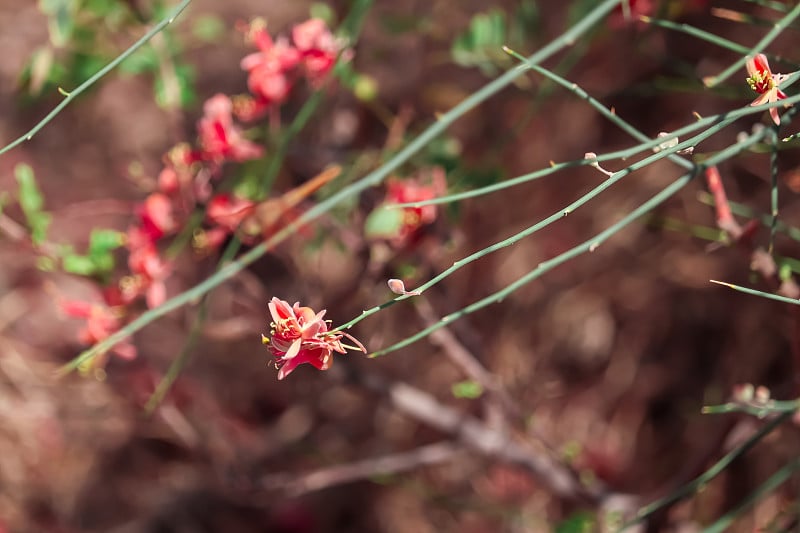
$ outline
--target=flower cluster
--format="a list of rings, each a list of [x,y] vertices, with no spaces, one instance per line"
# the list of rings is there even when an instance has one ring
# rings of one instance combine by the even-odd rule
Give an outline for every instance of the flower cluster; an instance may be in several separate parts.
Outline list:
[[[241,68],[248,72],[248,87],[253,96],[249,98],[241,98],[237,100],[237,115],[243,120],[251,120],[262,115],[269,109],[286,101],[295,82],[299,75],[304,75],[309,82],[316,87],[320,86],[333,68],[339,55],[345,50],[343,43],[334,37],[321,19],[314,18],[293,27],[291,32],[292,43],[285,36],[274,39],[266,30],[266,24],[259,18],[250,24],[247,33],[249,39],[259,50],[242,58]]]
[[[273,225],[283,215],[276,210],[295,207],[300,198],[287,207],[273,199],[266,202],[260,218],[254,216],[260,204],[234,194],[213,192],[225,163],[239,163],[264,157],[264,148],[250,139],[237,120],[252,120],[286,101],[293,83],[302,75],[314,86],[318,86],[330,72],[344,48],[320,19],[312,19],[293,27],[291,45],[286,38],[273,39],[259,20],[249,25],[248,36],[260,51],[247,55],[242,61],[242,68],[248,72],[249,96],[216,94],[204,103],[202,116],[197,123],[197,141],[195,146],[180,142],[163,156],[164,164],[149,194],[134,210],[134,219],[125,236],[128,272],[118,278],[115,284],[103,292],[103,303],[63,302],[61,306],[66,315],[86,320],[85,328],[78,334],[82,343],[93,344],[102,341],[129,321],[139,301],[149,308],[160,306],[167,298],[166,282],[173,271],[173,265],[161,255],[165,241],[186,229],[191,215],[199,208],[206,208],[202,226],[193,230],[193,246],[199,252],[206,253],[216,250],[246,221],[252,238],[265,235],[267,228],[260,228],[261,221]],[[136,355],[133,345],[124,343],[115,347],[115,352],[129,358]],[[313,192],[322,182],[307,190]]]
[[[746,66],[748,75],[747,81],[752,90],[759,95],[750,105],[755,106],[775,102],[787,98],[787,96],[780,88],[780,84],[785,80],[787,76],[780,74],[773,74],[770,68],[767,57],[763,54],[758,54],[755,56],[747,59]],[[778,108],[772,107],[769,111],[771,118],[776,125],[780,125],[780,119],[778,115]]]
[[[365,347],[351,335],[337,331],[330,331],[328,321],[323,320],[326,310],[315,313],[313,309],[295,304],[291,305],[286,301],[273,297],[268,306],[272,320],[270,337],[262,335],[262,340],[274,357],[274,363],[278,371],[278,380],[285,379],[299,364],[308,363],[320,370],[326,370],[332,365],[334,352],[345,354],[347,348],[366,352]],[[344,336],[354,342],[356,346],[348,346],[341,342]]]

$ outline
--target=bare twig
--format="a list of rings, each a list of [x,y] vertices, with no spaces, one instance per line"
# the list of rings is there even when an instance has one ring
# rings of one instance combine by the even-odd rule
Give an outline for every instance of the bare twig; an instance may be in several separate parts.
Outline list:
[[[399,382],[388,382],[375,374],[355,376],[362,386],[387,396],[395,408],[410,417],[457,438],[464,446],[484,455],[519,465],[531,472],[545,486],[554,494],[569,500],[600,504],[606,500],[607,494],[605,487],[598,483],[588,486],[584,485],[570,468],[553,459],[546,453],[535,450],[530,446],[517,442],[509,433],[492,428],[473,417],[440,403],[431,395],[410,385]]]
[[[322,469],[301,475],[290,473],[284,473],[269,475],[259,481],[260,488],[268,491],[279,490],[290,496],[296,496],[342,484],[365,479],[412,470],[419,467],[449,461],[461,448],[452,442],[443,441],[438,443],[424,446],[409,451]]]

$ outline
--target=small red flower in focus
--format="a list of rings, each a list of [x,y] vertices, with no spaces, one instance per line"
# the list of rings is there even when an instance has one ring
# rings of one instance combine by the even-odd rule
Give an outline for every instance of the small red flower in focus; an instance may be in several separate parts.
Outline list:
[[[223,94],[217,94],[204,103],[204,116],[198,123],[199,140],[203,157],[214,162],[219,163],[225,160],[240,162],[261,157],[263,150],[260,146],[244,138],[239,128],[234,125],[232,113],[233,105],[229,97]]]
[[[347,348],[359,350],[366,353],[364,346],[353,337],[348,334],[336,331],[329,331],[327,322],[323,320],[326,310],[316,313],[311,308],[300,306],[298,302],[291,306],[285,301],[273,297],[268,305],[272,319],[270,337],[262,336],[262,342],[266,344],[275,358],[275,366],[279,370],[278,380],[285,379],[299,364],[308,363],[320,370],[327,370],[333,362],[333,352],[345,354]],[[355,343],[356,347],[345,345],[340,341],[344,336]]]
[[[385,203],[390,204],[419,202],[433,199],[443,194],[446,190],[446,181],[443,169],[437,167],[432,170],[429,184],[423,184],[417,179],[410,179],[400,180],[392,179],[387,182],[387,191]],[[402,225],[398,235],[393,241],[396,246],[402,246],[414,237],[420,228],[433,222],[437,215],[437,205],[428,205],[420,207],[403,207],[403,214]]]
[[[122,324],[118,310],[103,304],[80,301],[61,301],[61,308],[67,316],[86,319],[86,326],[80,330],[78,336],[81,343],[88,345],[93,345],[103,340],[120,329]],[[132,359],[136,357],[136,347],[127,339],[116,344],[110,351],[125,359]]]
[[[785,80],[786,76],[782,74],[773,74],[770,69],[767,57],[763,54],[757,54],[756,56],[747,59],[746,66],[749,75],[747,81],[752,90],[760,95],[751,103],[751,106],[756,106],[781,100],[788,97],[778,86]],[[769,110],[771,118],[776,125],[780,125],[780,119],[778,115],[778,109],[774,107]]]
[[[279,104],[284,102],[288,97],[291,87],[291,80],[288,73],[300,62],[300,52],[290,45],[286,39],[279,39],[275,42],[266,30],[263,21],[256,20],[251,24],[249,36],[260,51],[245,56],[240,63],[242,69],[248,72],[248,87],[252,94],[267,104]]]
[[[300,52],[303,64],[310,82],[314,85],[319,85],[324,78],[334,66],[338,55],[342,48],[341,44],[332,34],[322,19],[312,18],[305,22],[294,26],[292,33],[292,39],[296,48]]]

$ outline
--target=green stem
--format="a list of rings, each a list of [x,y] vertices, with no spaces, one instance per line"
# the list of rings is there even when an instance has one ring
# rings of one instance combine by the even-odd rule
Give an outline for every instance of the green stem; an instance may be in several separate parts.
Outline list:
[[[644,520],[661,509],[694,494],[721,473],[736,459],[751,449],[762,439],[768,435],[784,422],[791,418],[792,413],[783,413],[765,425],[757,432],[751,436],[742,444],[724,456],[716,463],[698,477],[664,497],[640,509],[637,513],[636,517],[622,526],[619,531],[621,532]]]
[[[751,53],[751,49],[747,47],[735,42],[706,31],[684,23],[677,23],[667,20],[655,19],[648,17],[642,17],[642,20],[650,25],[684,33],[710,43],[729,50],[741,55],[747,55]],[[787,61],[781,57],[773,54],[764,54],[771,60],[779,61],[791,65],[796,69],[799,65]]]
[[[785,303],[796,305],[800,305],[800,300],[779,295],[765,292],[750,288],[715,280],[710,280],[710,282],[727,287],[740,292],[765,298]]]
[[[599,162],[620,158],[624,158],[661,145],[670,138],[676,138],[713,124],[709,131],[716,133],[719,129],[730,124],[725,119],[736,119],[749,115],[762,112],[767,109],[800,102],[800,94],[789,98],[761,106],[754,107],[748,106],[724,113],[707,117],[671,132],[665,137],[652,139],[628,149],[600,155],[595,160]],[[496,184],[446,196],[439,197],[425,201],[394,204],[390,207],[396,208],[411,207],[448,203],[495,192],[544,177],[566,168],[591,164],[595,159],[590,160],[582,159],[555,164],[548,168],[506,180]],[[674,151],[662,150],[658,159],[669,156],[671,160],[682,166],[688,168],[693,164],[684,158],[675,155]],[[603,108],[602,104],[592,99],[587,101],[598,109]],[[582,91],[576,84],[571,90]],[[797,73],[792,76],[791,81],[797,80]],[[682,143],[683,148],[689,146]],[[616,116],[616,120],[623,120]]]
[[[673,182],[619,221],[594,237],[551,259],[539,264],[536,268],[506,287],[460,310],[445,316],[438,322],[405,339],[386,348],[372,353],[370,357],[382,356],[416,342],[454,321],[483,308],[500,301],[524,285],[536,279],[548,271],[588,251],[592,251],[609,238],[641,216],[661,204],[691,181],[694,175],[701,172],[706,167],[712,166],[742,151],[762,139],[767,130],[762,130],[751,135],[744,141],[728,147],[708,159],[703,165],[699,165]],[[358,317],[337,329],[347,327],[378,311],[379,307],[364,312]],[[425,287],[436,280],[435,279],[417,289],[424,292]],[[407,298],[407,296],[402,296],[392,302]],[[493,246],[503,246],[504,241]]]
[[[763,225],[768,226],[771,224],[772,218],[769,214],[757,212],[749,207],[738,203],[729,201],[729,205],[732,213],[739,216],[745,217],[749,219],[758,219]],[[777,231],[784,232],[789,238],[800,242],[800,229],[790,226],[779,220],[776,225]],[[716,204],[712,195],[703,190],[698,193],[698,200],[702,203],[714,207]]]
[[[738,516],[751,507],[765,496],[771,493],[778,487],[790,478],[800,466],[800,459],[795,459],[785,465],[760,486],[746,497],[736,508],[727,513],[713,524],[703,530],[703,533],[722,533],[729,530]]]
[[[705,85],[710,88],[715,86],[728,78],[736,72],[742,69],[747,61],[747,57],[757,54],[773,41],[778,35],[800,15],[800,2],[795,7],[780,20],[774,24],[773,28],[754,46],[751,49],[749,54],[741,57],[720,74],[704,79]]]
[[[191,0],[182,0],[166,17],[120,55],[72,91],[66,94],[64,100],[60,103],[38,123],[30,130],[9,144],[0,149],[0,155],[31,139],[46,125],[79,95],[112,70],[175,20],[178,15],[187,7]]]

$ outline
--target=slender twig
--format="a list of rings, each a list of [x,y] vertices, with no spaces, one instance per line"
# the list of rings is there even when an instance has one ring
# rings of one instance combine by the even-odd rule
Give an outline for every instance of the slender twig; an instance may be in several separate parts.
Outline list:
[[[388,382],[375,374],[358,374],[354,376],[360,385],[387,396],[397,410],[427,425],[454,436],[467,447],[484,455],[520,465],[529,471],[554,494],[575,501],[584,501],[594,504],[600,504],[608,495],[605,487],[598,483],[587,486],[581,482],[572,470],[554,459],[547,454],[538,452],[514,440],[510,434],[487,425],[473,417],[441,403],[434,397],[426,392],[401,382]]]
[[[722,285],[737,291],[785,303],[789,303],[795,305],[800,305],[800,300],[793,298],[765,292],[745,287],[738,285],[716,280],[708,280],[712,283]]]
[[[359,180],[342,189],[327,199],[312,207],[286,227],[227,266],[194,287],[170,299],[160,306],[144,313],[121,329],[94,346],[86,350],[61,368],[60,373],[70,372],[85,362],[106,351],[114,345],[158,318],[195,300],[230,278],[234,276],[256,261],[299,228],[329,211],[332,207],[370,187],[377,185],[461,117],[490,97],[511,84],[525,72],[516,66],[472,94],[443,115],[385,164]],[[529,58],[532,63],[540,62],[568,46],[606,16],[620,0],[605,0],[586,15],[575,25]]]
[[[753,491],[735,508],[723,516],[710,526],[704,529],[702,533],[721,533],[730,529],[736,518],[764,497],[772,492],[791,477],[800,466],[800,459],[795,459],[786,464],[761,485]]]
[[[175,20],[178,15],[185,9],[192,0],[182,0],[166,17],[121,54],[92,76],[73,90],[67,93],[63,101],[59,104],[29,131],[7,145],[0,149],[0,155],[25,142],[30,140],[45,126],[79,95],[112,70]]]
[[[754,55],[760,52],[776,38],[782,33],[784,29],[800,16],[800,2],[794,8],[781,19],[775,23],[772,29],[757,43],[751,49],[750,55]],[[710,76],[703,79],[704,84],[709,88],[714,87],[735,73],[743,68],[747,60],[747,56],[742,56],[725,70],[716,76]]]
[[[778,138],[779,125],[773,125],[770,129],[770,133],[767,137],[771,149],[770,152],[771,199],[771,211],[770,232],[768,252],[772,256],[774,249],[774,241],[777,228],[779,209],[778,167],[777,163],[778,153]]]
[[[728,453],[698,477],[662,498],[640,509],[635,518],[621,526],[620,531],[624,531],[634,525],[644,520],[663,508],[694,494],[723,471],[736,459],[751,449],[762,439],[791,417],[791,413],[784,413],[766,424],[743,443]]]
[[[425,466],[450,461],[462,448],[450,440],[420,447],[413,450],[321,469],[304,474],[292,473],[269,474],[258,481],[259,488],[266,491],[279,491],[291,497],[296,497],[307,493],[361,480],[394,474],[416,469]]]
[[[728,200],[728,206],[733,214],[751,219],[756,219],[766,226],[770,224],[772,217],[768,214],[764,213],[760,213],[745,205]],[[793,240],[800,241],[800,228],[790,226],[779,220],[777,221],[777,230],[784,233]],[[701,203],[715,207],[715,201],[712,195],[703,191],[699,191],[697,197]]]
[[[684,23],[677,23],[667,20],[657,19],[644,16],[640,19],[646,23],[655,26],[684,33],[710,43],[729,50],[741,55],[746,55],[751,54],[752,50],[748,47],[706,31]],[[779,61],[797,68],[798,64],[790,62],[782,57],[772,54],[764,53],[771,60]]]
[[[388,347],[370,354],[371,357],[377,357],[397,350],[424,338],[437,329],[476,311],[500,301],[513,292],[552,269],[578,256],[595,249],[618,232],[641,216],[667,200],[689,183],[696,173],[706,165],[714,165],[746,149],[762,139],[765,134],[765,129],[751,135],[745,140],[721,151],[707,160],[703,166],[699,166],[693,171],[683,175],[632,211],[622,219],[594,237],[549,260],[539,264],[536,268],[502,289],[442,318],[440,322]],[[358,320],[371,311],[366,311],[354,320]],[[423,286],[417,290],[422,290]]]
[[[505,189],[549,175],[563,169],[572,167],[590,165],[595,161],[599,162],[619,158],[625,158],[640,152],[658,147],[671,138],[676,138],[710,125],[716,128],[721,128],[723,123],[728,126],[728,119],[737,119],[745,116],[762,112],[773,107],[779,107],[800,102],[800,95],[796,95],[787,99],[755,107],[748,106],[724,113],[707,117],[669,133],[666,137],[652,139],[628,149],[600,155],[590,160],[585,159],[553,164],[548,168],[514,178],[495,184],[451,195],[443,196],[428,200],[415,202],[392,204],[394,208],[413,207],[448,203],[478,196]],[[688,160],[674,155],[677,150],[660,150],[656,160],[666,157],[689,169],[691,164]],[[790,75],[789,81],[795,81],[800,78],[800,72]],[[590,96],[587,101],[594,106],[593,100]],[[680,145],[684,148],[690,147],[690,143]],[[569,90],[581,90],[576,85]],[[602,104],[597,103],[599,108],[603,108]],[[685,163],[678,163],[681,159]]]
[[[763,418],[771,414],[790,412],[796,412],[800,406],[800,400],[776,401],[778,400],[768,400],[764,402],[730,402],[722,405],[706,406],[702,408],[702,413],[707,414],[722,414],[734,412],[743,412],[755,416],[759,418]]]

